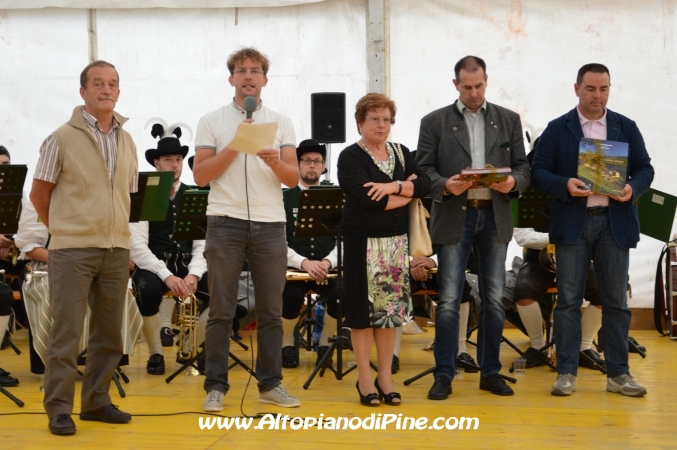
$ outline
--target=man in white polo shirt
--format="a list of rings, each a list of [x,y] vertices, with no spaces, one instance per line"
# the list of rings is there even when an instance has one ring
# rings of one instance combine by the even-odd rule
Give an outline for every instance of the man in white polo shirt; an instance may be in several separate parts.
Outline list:
[[[269,64],[267,57],[254,48],[244,48],[230,55],[227,63],[230,73],[229,82],[236,89],[233,102],[201,118],[196,133],[196,152],[193,169],[195,182],[201,186],[211,184],[207,211],[208,219],[205,253],[209,272],[216,275],[209,278],[210,310],[206,333],[206,379],[204,385],[207,396],[203,404],[204,411],[222,411],[223,397],[230,387],[227,380],[229,339],[237,303],[239,276],[246,259],[253,280],[256,302],[258,348],[256,366],[260,401],[286,407],[300,406],[299,400],[289,395],[281,384],[282,294],[285,284],[287,253],[285,230],[286,218],[283,203],[281,183],[292,188],[297,186],[299,178],[295,149],[295,136],[291,119],[264,107],[259,96],[266,83]],[[261,149],[255,157],[228,148],[241,122],[278,123],[278,129],[272,148]],[[254,97],[258,105],[252,119],[246,119],[243,100],[249,96]]]

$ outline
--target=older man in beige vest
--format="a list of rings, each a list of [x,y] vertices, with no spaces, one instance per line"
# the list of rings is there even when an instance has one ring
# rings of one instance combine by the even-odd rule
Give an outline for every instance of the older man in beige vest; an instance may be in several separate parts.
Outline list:
[[[132,137],[121,128],[126,119],[113,111],[119,94],[119,76],[113,65],[104,61],[94,61],[84,69],[80,78],[80,94],[86,105],[76,107],[70,120],[55,131],[43,142],[30,196],[40,218],[48,227],[51,237],[49,249],[50,297],[53,319],[46,362],[44,390],[44,406],[49,418],[49,429],[55,435],[75,434],[75,425],[71,417],[73,407],[79,338],[82,333],[87,306],[91,308],[90,332],[82,388],[80,420],[93,420],[111,423],[127,423],[132,417],[113,406],[108,391],[112,377],[123,353],[121,325],[129,271],[129,228],[130,192],[136,191],[138,175],[136,150]]]

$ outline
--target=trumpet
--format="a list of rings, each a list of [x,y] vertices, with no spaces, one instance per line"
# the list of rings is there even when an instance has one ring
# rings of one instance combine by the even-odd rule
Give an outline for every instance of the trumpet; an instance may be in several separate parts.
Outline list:
[[[179,313],[177,317],[177,321],[180,328],[179,339],[179,348],[177,354],[177,360],[186,361],[193,358],[197,351],[198,346],[197,337],[197,329],[199,317],[199,307],[197,298],[192,293],[187,296],[179,299]]]

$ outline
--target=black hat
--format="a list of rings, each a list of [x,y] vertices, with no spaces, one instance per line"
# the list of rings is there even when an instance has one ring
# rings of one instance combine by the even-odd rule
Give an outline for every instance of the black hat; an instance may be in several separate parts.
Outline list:
[[[179,140],[182,134],[180,127],[169,127],[166,131],[162,124],[157,123],[152,126],[151,135],[155,138],[160,137],[158,144],[157,149],[148,149],[145,154],[146,159],[151,165],[155,167],[154,160],[166,155],[180,155],[185,158],[189,150],[188,146],[182,146]]]
[[[193,170],[194,160],[194,156],[190,156],[192,157],[188,158],[188,165],[191,171]]]
[[[312,152],[316,152],[321,154],[323,159],[326,161],[326,146],[313,139],[307,139],[301,142],[300,142],[296,150],[297,154],[297,159],[300,160],[305,153]],[[326,165],[322,174],[327,173]]]

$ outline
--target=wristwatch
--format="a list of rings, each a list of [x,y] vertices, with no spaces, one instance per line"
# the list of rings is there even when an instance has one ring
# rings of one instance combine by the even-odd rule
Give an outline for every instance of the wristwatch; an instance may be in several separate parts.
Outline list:
[[[399,187],[398,190],[397,195],[401,194],[403,185],[401,181],[400,180],[396,180],[396,184],[397,183]]]

